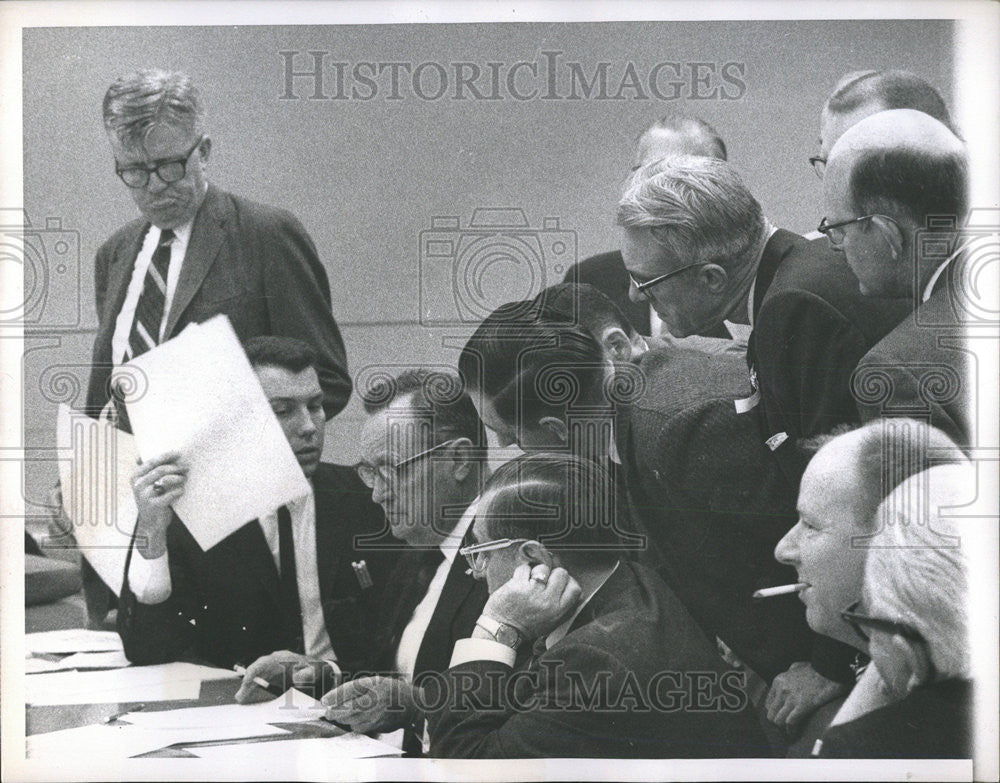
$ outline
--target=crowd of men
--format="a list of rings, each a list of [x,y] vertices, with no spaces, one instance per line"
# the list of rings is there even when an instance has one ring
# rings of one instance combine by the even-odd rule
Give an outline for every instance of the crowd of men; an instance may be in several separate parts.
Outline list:
[[[88,568],[83,575],[93,622],[115,607],[126,656],[137,665],[185,659],[247,668],[235,699],[242,703],[273,698],[258,682],[310,690],[338,723],[398,741],[407,754],[458,758],[597,757],[675,758],[807,756],[969,758],[972,694],[967,608],[969,544],[943,509],[961,502],[974,423],[968,356],[960,345],[967,179],[966,150],[937,91],[914,73],[865,71],[844,76],[821,111],[820,153],[809,161],[824,181],[818,236],[807,238],[772,224],[738,174],[717,131],[697,117],[668,116],[641,133],[616,211],[622,249],[588,258],[533,299],[505,304],[484,318],[464,346],[453,372],[415,367],[363,390],[362,460],[353,466],[322,463],[324,426],[346,404],[351,385],[324,267],[309,236],[292,214],[224,192],[205,179],[212,146],[197,89],[185,74],[145,70],[114,82],[104,100],[104,118],[116,171],[142,213],[100,247],[94,269],[99,326],[87,403],[89,413],[119,408],[119,426],[128,426],[112,370],[211,315],[227,314],[312,491],[203,551],[172,509],[188,479],[183,453],[162,454],[141,463],[132,479],[139,516],[121,593],[115,597]],[[496,469],[492,444],[522,451]]]

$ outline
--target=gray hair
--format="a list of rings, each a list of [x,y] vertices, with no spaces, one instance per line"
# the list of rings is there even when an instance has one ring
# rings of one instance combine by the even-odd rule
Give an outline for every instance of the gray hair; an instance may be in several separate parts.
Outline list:
[[[626,228],[650,228],[654,237],[671,258],[686,263],[712,263],[720,265],[730,273],[742,270],[754,264],[764,240],[765,220],[761,207],[730,164],[714,158],[695,156],[672,156],[649,164],[632,175],[618,204],[616,222]]]
[[[166,124],[187,129],[198,135],[203,133],[204,111],[197,89],[188,75],[182,72],[150,69],[139,71],[119,78],[107,90],[103,103],[103,119],[106,130],[115,134],[121,143],[130,146],[141,145],[152,128],[159,124]]]
[[[697,116],[676,112],[662,117],[652,124],[637,137],[636,142],[640,141],[650,131],[663,130],[686,134],[691,138],[693,142],[698,142],[702,147],[706,156],[727,160],[727,150],[724,141],[712,125]]]
[[[968,555],[972,541],[960,538],[956,518],[942,515],[942,510],[963,504],[975,477],[967,463],[935,466],[908,479],[897,487],[879,510],[884,526],[875,539],[867,558],[864,588],[866,608],[875,616],[906,623],[919,632],[926,642],[939,679],[970,677],[969,600]]]

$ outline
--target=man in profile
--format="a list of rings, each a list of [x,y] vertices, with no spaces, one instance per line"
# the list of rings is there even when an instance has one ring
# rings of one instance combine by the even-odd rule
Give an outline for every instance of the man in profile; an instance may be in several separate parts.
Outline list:
[[[376,537],[385,526],[378,508],[365,497],[364,486],[350,467],[320,462],[324,437],[323,394],[315,367],[316,353],[307,344],[289,337],[256,337],[245,344],[247,356],[301,469],[313,487],[311,493],[247,524],[205,552],[170,507],[183,495],[188,472],[178,454],[168,453],[141,463],[132,480],[139,515],[119,605],[118,626],[127,658],[138,665],[185,659],[203,660],[226,668],[277,653],[281,663],[324,661],[332,671],[369,665],[374,651],[368,621],[380,601],[396,559],[395,551],[362,548],[363,537]],[[366,577],[360,579],[355,563],[364,561]]]
[[[710,124],[692,115],[673,113],[660,118],[639,135],[632,155],[631,172],[649,163],[671,155],[695,155],[727,160],[727,153],[724,141]],[[642,336],[659,335],[662,331],[662,323],[654,308],[643,301],[632,301],[629,296],[629,281],[620,249],[585,258],[569,269],[564,278],[565,283],[592,284],[624,312],[633,328]],[[725,328],[718,327],[705,334],[712,337],[731,338]]]

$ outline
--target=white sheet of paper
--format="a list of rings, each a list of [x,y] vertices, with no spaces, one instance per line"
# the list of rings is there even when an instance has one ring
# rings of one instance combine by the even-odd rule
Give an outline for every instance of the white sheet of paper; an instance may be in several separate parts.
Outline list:
[[[201,748],[193,748],[189,751],[202,758],[209,759],[225,768],[238,768],[253,769],[255,777],[274,779],[326,780],[338,777],[342,760],[402,755],[400,750],[363,735],[355,734],[345,734],[335,737],[281,740],[247,744],[210,746]]]
[[[168,451],[177,451],[189,469],[184,494],[173,507],[201,547],[207,550],[251,520],[265,515],[293,499],[309,494],[310,488],[226,316],[219,315],[201,324],[192,324],[179,335],[138,357],[118,370],[142,372],[145,391],[134,401],[126,402],[139,453],[145,460]]]
[[[113,631],[101,631],[76,628],[25,634],[25,653],[42,654],[60,654],[82,652],[100,652],[123,651],[123,646],[119,635]]]
[[[184,727],[238,726],[259,727],[272,723],[292,723],[305,722],[322,718],[325,713],[324,705],[299,691],[290,688],[284,695],[270,701],[247,705],[237,704],[187,708],[165,711],[128,713],[122,716],[122,720],[142,727],[169,729]]]
[[[90,670],[123,668],[132,665],[121,651],[111,651],[109,652],[87,653],[75,653],[55,662],[40,658],[26,658],[25,669],[28,674],[53,671],[74,670]]]
[[[104,581],[116,594],[120,594],[127,551],[136,524],[137,510],[130,480],[136,468],[136,451],[133,437],[118,430],[106,420],[94,420],[60,403],[57,416],[57,444],[61,457],[58,463],[63,504],[66,514],[73,523],[73,530],[78,547]]]
[[[26,703],[36,705],[86,704],[183,700],[198,698],[201,681],[237,677],[234,672],[186,663],[172,663],[154,666],[139,666],[103,671],[79,672],[75,671],[35,674],[25,680]]]
[[[261,736],[273,736],[288,734],[287,730],[267,725],[261,725],[250,732],[241,726],[182,727],[170,729],[150,729],[133,726],[96,724],[83,727],[30,736],[27,739],[27,756],[33,758],[43,758],[50,755],[65,759],[67,753],[90,755],[98,755],[102,758],[128,758],[183,742],[196,742],[218,740],[233,740]]]

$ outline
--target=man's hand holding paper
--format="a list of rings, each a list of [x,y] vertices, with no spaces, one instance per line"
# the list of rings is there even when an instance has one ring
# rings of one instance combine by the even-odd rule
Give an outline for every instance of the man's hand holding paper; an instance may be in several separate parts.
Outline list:
[[[171,505],[183,496],[188,468],[180,462],[180,456],[176,451],[167,453],[140,464],[132,478],[133,492],[138,510],[138,521],[136,531],[136,550],[147,559],[154,559],[162,556],[166,551],[166,530],[172,518]],[[146,545],[139,545],[143,539]]]

